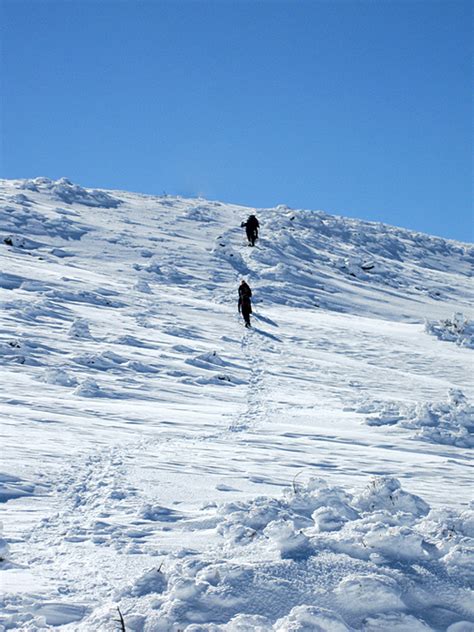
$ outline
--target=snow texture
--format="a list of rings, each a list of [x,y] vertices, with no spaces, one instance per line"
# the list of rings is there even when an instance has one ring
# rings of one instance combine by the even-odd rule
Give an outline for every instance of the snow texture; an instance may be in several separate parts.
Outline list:
[[[454,314],[451,319],[446,319],[439,321],[426,321],[425,328],[428,333],[433,335],[442,340],[453,342],[460,346],[467,347],[474,350],[474,320],[469,320],[465,318],[463,314],[458,312]]]
[[[378,409],[376,404],[363,405],[356,409],[360,412],[376,412],[367,417],[367,423],[372,426],[397,425],[404,428],[415,430],[414,436],[418,439],[431,442],[470,448],[474,447],[474,406],[468,402],[464,394],[459,389],[450,389],[447,401],[438,403],[420,403],[413,405],[391,403],[383,405]]]
[[[119,610],[131,632],[474,632],[474,506],[472,499],[473,397],[473,246],[385,225],[283,206],[255,209],[205,200],[86,189],[65,179],[0,180],[0,412],[2,420],[0,490],[3,529],[0,534],[0,630],[105,632],[119,628]],[[252,329],[246,330],[237,311],[237,288],[243,277],[253,289]],[[249,249],[240,223],[256,213],[261,225],[259,241]]]

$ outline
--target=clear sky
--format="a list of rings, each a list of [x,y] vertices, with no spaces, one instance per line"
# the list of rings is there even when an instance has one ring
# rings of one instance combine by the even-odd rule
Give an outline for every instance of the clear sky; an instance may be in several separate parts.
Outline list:
[[[1,124],[2,132],[0,177],[66,176],[84,186],[187,195],[258,206],[273,206],[280,203],[391,223],[465,241],[473,238],[472,171],[472,2],[461,0],[279,0],[152,1],[128,0],[1,0],[2,76]]]

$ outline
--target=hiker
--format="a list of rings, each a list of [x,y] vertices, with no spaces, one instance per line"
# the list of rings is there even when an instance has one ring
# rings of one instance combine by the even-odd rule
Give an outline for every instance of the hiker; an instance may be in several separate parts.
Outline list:
[[[254,246],[255,242],[258,238],[259,222],[255,215],[250,215],[247,220],[247,222],[242,222],[240,227],[245,227],[246,231],[247,238],[250,246]]]
[[[239,289],[239,296],[238,307],[239,313],[241,313],[244,319],[245,323],[245,327],[251,327],[250,320],[250,315],[252,312],[251,299],[252,293],[251,289],[247,283],[242,279]]]

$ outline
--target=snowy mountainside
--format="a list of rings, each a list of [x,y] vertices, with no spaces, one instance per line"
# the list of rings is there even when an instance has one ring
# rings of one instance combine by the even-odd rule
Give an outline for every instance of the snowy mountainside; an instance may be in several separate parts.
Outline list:
[[[231,282],[236,275],[246,275],[259,286],[259,299],[267,304],[277,303],[300,307],[316,305],[338,311],[360,312],[371,316],[378,313],[390,317],[420,318],[419,311],[409,302],[417,303],[426,296],[429,307],[425,311],[431,314],[446,313],[446,304],[469,306],[472,302],[472,273],[474,266],[474,246],[463,244],[380,224],[334,217],[321,212],[292,210],[282,206],[275,209],[257,209],[263,225],[259,247],[252,255],[251,266],[241,251],[242,233],[239,224],[252,209],[206,201],[100,192],[90,193],[66,180],[55,182],[40,178],[17,185],[3,196],[5,203],[1,227],[6,237],[12,232],[27,251],[35,251],[43,245],[53,247],[52,257],[68,257],[67,247],[62,253],[59,245],[79,238],[84,245],[75,256],[102,256],[102,248],[108,259],[128,260],[133,252],[137,259],[125,273],[124,281],[135,277],[179,285],[205,281],[200,290],[220,298],[221,282]],[[394,314],[392,296],[405,307],[408,314]],[[63,202],[76,201],[82,208],[80,212],[59,206]],[[441,310],[431,301],[443,301]]]
[[[0,180],[0,413],[2,421],[0,482],[3,534],[0,538],[0,630],[115,630],[118,606],[130,631],[210,632],[277,631],[474,631],[472,465],[474,422],[472,371],[474,246],[389,226],[284,207],[254,209],[204,200],[86,189],[65,179]],[[237,287],[243,277],[253,287],[253,329],[246,331],[237,312]],[[254,211],[262,226],[256,248],[248,248],[240,224]]]

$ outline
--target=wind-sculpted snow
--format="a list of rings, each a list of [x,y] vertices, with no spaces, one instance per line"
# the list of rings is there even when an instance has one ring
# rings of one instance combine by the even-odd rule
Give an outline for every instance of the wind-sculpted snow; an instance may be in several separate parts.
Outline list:
[[[474,320],[469,320],[461,313],[456,313],[449,319],[445,319],[438,321],[426,321],[425,328],[428,333],[435,336],[441,340],[453,342],[460,346],[474,349]]]
[[[367,418],[367,424],[374,426],[391,426],[396,425],[414,431],[415,438],[424,441],[468,448],[474,447],[474,407],[460,390],[451,389],[447,401],[434,403],[423,403],[411,405],[392,403],[384,404],[370,403],[360,405],[356,411],[364,413],[372,413]]]
[[[372,255],[385,259],[403,262],[407,260],[417,261],[421,266],[437,270],[441,268],[452,269],[452,259],[465,261],[461,273],[471,273],[474,262],[474,247],[466,244],[458,244],[436,237],[374,222],[363,222],[351,219],[331,216],[323,212],[301,211],[288,210],[285,214],[291,223],[291,230],[296,231],[300,228],[307,229],[327,239],[332,239],[337,250],[343,243],[352,246],[355,250],[356,256],[363,258]]]
[[[335,631],[436,630],[458,630],[462,620],[467,627],[474,614],[469,598],[473,577],[471,567],[474,538],[474,511],[470,509],[460,513],[431,510],[422,499],[403,490],[394,478],[374,478],[365,490],[355,494],[316,478],[287,490],[280,498],[264,497],[218,506],[201,526],[211,543],[201,555],[195,550],[181,549],[167,555],[161,554],[156,564],[115,590],[113,602],[96,609],[78,625],[78,630],[107,630],[119,606],[128,629],[147,631],[217,632],[307,630]],[[164,525],[187,520],[163,507],[145,507],[140,513],[142,520]],[[338,514],[339,519],[321,528],[320,517],[325,513]]]
[[[459,297],[458,289],[451,284],[450,275],[459,273],[465,276],[464,287],[468,288],[474,260],[472,248],[378,224],[364,223],[332,217],[321,212],[264,210],[261,231],[262,238],[249,257],[238,252],[233,245],[230,233],[219,236],[214,249],[215,256],[229,265],[240,275],[250,276],[258,284],[259,296],[264,302],[303,307],[321,307],[338,311],[353,311],[360,298],[354,298],[357,292],[377,297],[381,305],[372,304],[372,309],[382,310],[388,292],[403,301],[408,298],[423,295],[434,302]],[[436,253],[437,266],[431,255],[433,249]]]
[[[386,317],[390,314],[386,306],[387,291],[400,302],[399,316],[411,310],[405,301],[421,296],[432,302],[462,300],[473,295],[470,279],[474,265],[474,249],[470,246],[380,224],[330,216],[320,211],[291,210],[286,207],[257,210],[262,225],[260,241],[252,252],[243,251],[239,225],[248,210],[200,200],[188,202],[167,197],[150,199],[147,207],[151,210],[154,230],[141,233],[141,222],[127,217],[126,206],[137,201],[125,193],[119,199],[106,192],[87,190],[64,179],[55,182],[44,177],[27,181],[16,181],[14,191],[4,196],[8,203],[0,213],[0,226],[5,244],[28,252],[39,251],[43,257],[48,253],[58,258],[75,257],[69,246],[64,250],[61,243],[79,239],[98,231],[97,239],[135,249],[149,262],[134,262],[133,267],[140,277],[135,280],[137,289],[148,294],[150,282],[168,285],[196,285],[202,282],[202,269],[217,267],[210,276],[214,283],[205,283],[201,291],[215,293],[215,282],[226,281],[236,275],[249,277],[259,293],[255,300],[267,303],[312,308],[316,306],[336,311],[365,313],[376,310]],[[202,231],[201,238],[210,232],[217,232],[206,248],[211,255],[172,248],[176,239],[189,247],[195,230]],[[122,222],[123,230],[111,235],[99,233],[107,226],[105,217],[84,215],[88,206],[106,209]],[[71,205],[69,209],[59,208],[53,202],[59,194]],[[200,256],[210,262],[195,267]],[[36,241],[35,236],[47,237],[49,243]],[[231,211],[233,228],[228,227]],[[458,277],[456,285],[452,281],[452,274]],[[213,267],[212,259],[217,259],[218,265]]]
[[[36,209],[34,204],[28,197],[10,196],[8,205],[0,207],[0,229],[5,244],[26,250],[40,247],[40,244],[29,236],[46,236],[66,240],[78,240],[91,229],[81,222],[80,214],[74,211],[69,211],[53,206],[48,210],[47,214]]]
[[[77,386],[77,379],[69,374],[66,370],[58,368],[52,368],[46,370],[44,377],[44,381],[50,384],[60,385],[66,387]]]
[[[9,500],[20,497],[34,495],[37,489],[34,484],[24,481],[17,477],[0,472],[0,503],[3,503]],[[6,558],[5,551],[2,556],[2,542],[5,550],[7,547],[6,543],[0,539],[0,557]]]
[[[11,246],[15,249],[28,251],[40,248],[43,244],[20,235],[8,235],[3,239],[3,243],[7,245],[7,246]]]
[[[88,321],[84,319],[76,319],[72,324],[68,332],[69,337],[74,338],[91,338],[90,330]]]
[[[0,364],[5,363],[9,363],[22,364],[32,366],[39,366],[43,364],[42,358],[47,355],[51,348],[41,343],[37,342],[33,339],[17,338],[8,338],[5,340],[0,340]]]
[[[347,296],[341,296],[341,284],[350,281],[353,288],[358,287],[362,291],[380,291],[384,288],[391,288],[400,296],[424,294],[435,302],[457,294],[449,279],[451,273],[466,275],[466,287],[474,268],[474,248],[384,225],[332,217],[321,212],[293,211],[278,214],[268,211],[268,221],[262,231],[262,243],[254,257],[260,264],[259,276],[262,280],[265,299],[292,305],[317,306],[347,311]],[[329,273],[331,267],[339,271],[340,277],[336,283]],[[348,288],[352,303],[353,290]],[[267,279],[273,283],[269,286],[265,283]]]
[[[25,180],[21,187],[29,191],[42,192],[50,192],[53,197],[70,204],[76,203],[92,207],[115,208],[121,204],[121,200],[115,198],[105,192],[97,190],[87,190],[65,178],[55,181],[50,180],[47,178],[38,178],[31,180]]]
[[[0,539],[0,630],[32,631],[50,629],[103,632],[119,629],[119,607],[127,632],[348,632],[473,632],[473,589],[472,438],[473,425],[470,333],[473,299],[471,246],[384,225],[284,207],[254,209],[204,200],[86,189],[67,180],[40,179],[0,181],[0,405],[2,459],[0,481],[3,529]],[[237,287],[244,277],[253,290],[252,329],[245,329],[237,308]],[[261,220],[260,239],[248,248],[241,224],[252,212]]]

